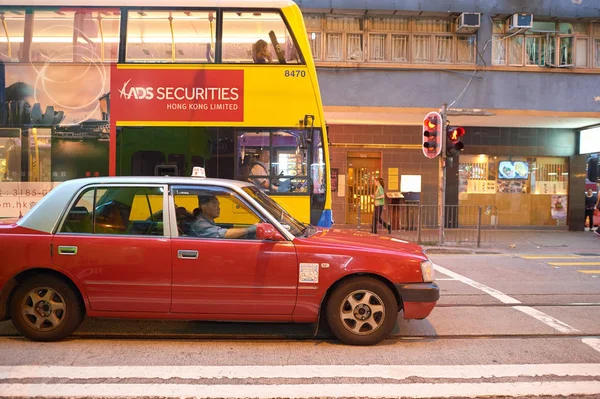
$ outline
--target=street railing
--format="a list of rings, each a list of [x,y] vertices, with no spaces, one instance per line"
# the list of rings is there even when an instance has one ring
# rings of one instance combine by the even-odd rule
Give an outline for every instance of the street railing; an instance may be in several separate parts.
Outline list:
[[[436,244],[449,243],[466,244],[475,243],[479,248],[482,242],[493,242],[496,238],[496,228],[498,220],[498,212],[496,206],[454,205],[447,205],[445,209],[443,242],[439,243],[439,226],[438,205],[394,204],[386,206],[383,215],[384,222],[391,224],[395,236],[421,244]],[[368,221],[363,217],[362,224]]]

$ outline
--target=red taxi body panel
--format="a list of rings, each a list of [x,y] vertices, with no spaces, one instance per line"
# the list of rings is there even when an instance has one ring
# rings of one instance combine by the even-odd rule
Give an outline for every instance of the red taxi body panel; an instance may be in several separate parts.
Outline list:
[[[420,262],[426,259],[418,245],[385,236],[374,235],[370,233],[336,229],[319,229],[312,237],[294,239],[298,256],[298,263],[319,263],[319,283],[299,284],[298,295],[298,301],[294,315],[294,322],[312,322],[316,320],[323,299],[328,289],[336,282],[347,276],[355,274],[372,274],[377,275],[391,282],[411,282],[418,283],[422,282]],[[357,246],[358,241],[361,245]]]
[[[278,242],[222,239],[209,241],[183,237],[172,240],[173,288],[171,312],[179,314],[208,314],[213,318],[228,315],[237,315],[246,320],[252,319],[252,315],[272,314],[279,320],[290,320],[296,302],[298,269],[294,245],[290,242]]]
[[[169,238],[56,234],[53,239],[52,259],[55,266],[62,270],[69,270],[84,289],[92,312],[133,312],[168,313],[171,305],[171,277],[170,242]],[[63,247],[77,248],[77,255],[59,253]]]

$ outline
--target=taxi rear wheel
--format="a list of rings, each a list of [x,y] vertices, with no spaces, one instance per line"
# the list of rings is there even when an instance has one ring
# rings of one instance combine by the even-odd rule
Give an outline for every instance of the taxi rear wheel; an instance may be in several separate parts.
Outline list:
[[[18,286],[12,298],[10,307],[12,321],[18,331],[28,339],[36,341],[57,341],[69,336],[82,322],[84,315],[83,308],[74,290],[64,281],[56,277],[48,275],[37,275]]]
[[[398,315],[398,306],[395,296],[384,283],[371,277],[354,277],[343,282],[334,290],[329,298],[326,309],[328,325],[335,336],[344,343],[354,345],[372,345],[378,343],[389,336],[395,325]]]

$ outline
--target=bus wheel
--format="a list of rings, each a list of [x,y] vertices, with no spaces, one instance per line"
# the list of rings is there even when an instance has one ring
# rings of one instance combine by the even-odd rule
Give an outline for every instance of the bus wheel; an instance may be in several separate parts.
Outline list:
[[[11,316],[14,325],[26,338],[36,341],[56,341],[65,338],[75,331],[82,321],[84,316],[84,312],[76,293],[65,281],[50,275],[37,275],[17,287],[10,304]]]
[[[326,308],[328,324],[334,335],[344,343],[354,345],[372,345],[378,343],[389,336],[395,325],[398,315],[398,310],[396,298],[387,286],[379,280],[369,277],[355,277],[345,281],[333,291],[330,297]]]

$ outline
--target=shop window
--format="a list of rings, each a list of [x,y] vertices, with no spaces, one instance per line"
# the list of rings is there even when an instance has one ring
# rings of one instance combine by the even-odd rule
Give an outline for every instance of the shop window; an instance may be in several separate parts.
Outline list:
[[[12,10],[0,10],[0,61],[5,62],[15,62],[19,61],[19,53],[23,45],[25,21],[25,10]]]
[[[143,10],[130,10],[128,14],[127,33],[127,42],[126,61],[131,62],[168,63],[214,63],[216,32],[216,11],[151,11]]]
[[[275,12],[245,12],[224,12],[223,17],[223,35],[222,54],[223,62],[232,63],[298,64],[303,63],[297,50],[292,36],[288,30],[280,14]]]

